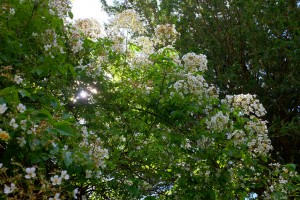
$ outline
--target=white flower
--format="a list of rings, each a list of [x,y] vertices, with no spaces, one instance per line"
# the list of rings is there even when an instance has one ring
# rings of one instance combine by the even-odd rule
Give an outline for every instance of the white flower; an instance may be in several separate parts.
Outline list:
[[[38,125],[33,125],[33,126],[29,131],[28,129],[27,134],[33,134],[31,133],[36,134],[36,127],[37,129]]]
[[[56,193],[54,197],[52,198],[47,199],[49,200],[60,200],[59,195],[60,197],[60,193]]]
[[[52,185],[60,185],[62,180],[62,177],[59,177],[58,175],[54,175],[56,176],[50,178],[51,182],[52,180]]]
[[[90,170],[86,170],[86,178],[91,178],[92,176],[92,171]]]
[[[15,129],[18,127],[18,124],[16,124],[16,120],[14,118],[12,119],[11,120],[9,124],[11,126]]]
[[[76,43],[76,44],[72,46],[71,51],[72,49],[73,53],[76,53],[82,50],[83,48],[82,44],[83,46],[83,41],[79,39]]]
[[[17,109],[20,110],[18,111],[22,113],[26,110],[26,106],[24,106],[24,105],[20,103],[19,105],[18,103]]]
[[[6,185],[5,184],[4,192],[5,194],[9,194],[13,192],[16,188],[14,182],[13,184],[12,182],[10,187]]]
[[[3,166],[3,163],[0,163],[0,170]]]
[[[20,122],[21,128],[22,130],[26,130],[27,126],[27,120],[21,120]]]
[[[61,171],[61,177],[66,180],[70,179],[69,178],[69,175],[68,175],[66,170],[62,170],[64,171]]]
[[[0,106],[0,114],[2,114],[8,109],[6,105],[7,104],[3,104],[1,105]]]
[[[77,195],[79,192],[77,187],[73,192],[73,195],[74,199],[78,199]]]
[[[14,81],[15,82],[18,84],[21,84],[23,80],[20,76],[16,75],[15,74]]]
[[[51,45],[49,44],[45,45],[44,44],[44,48],[47,52],[51,47]]]
[[[10,8],[10,14],[13,15],[15,14],[15,9],[14,8]]]
[[[55,142],[52,142],[52,146],[55,148],[57,145]]]
[[[26,176],[25,174],[25,178],[28,179],[36,177],[36,175],[35,171],[36,171],[35,167],[30,167],[32,168],[26,168],[25,170],[27,174]]]
[[[210,175],[210,171],[207,170],[205,173],[205,176],[208,177]]]
[[[17,141],[20,147],[23,147],[26,143],[26,141],[24,137],[19,137],[15,138],[19,141]]]

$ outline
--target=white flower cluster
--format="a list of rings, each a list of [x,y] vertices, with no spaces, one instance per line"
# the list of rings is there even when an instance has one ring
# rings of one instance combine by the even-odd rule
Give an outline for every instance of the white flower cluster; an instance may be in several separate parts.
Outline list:
[[[248,145],[249,150],[255,158],[256,155],[264,155],[264,156],[268,155],[269,151],[273,149],[272,144],[271,146],[271,141],[267,135],[268,131],[266,124],[267,123],[266,121],[259,120],[255,121],[252,121],[248,122],[245,126],[245,128],[249,133],[250,136],[256,136],[250,140],[247,145]]]
[[[223,102],[225,101],[226,102],[234,108],[237,108],[242,110],[242,114],[250,115],[254,114],[258,117],[264,116],[266,113],[266,111],[262,104],[256,99],[256,95],[246,94],[241,94],[237,95],[227,95],[225,100]]]
[[[141,36],[136,38],[133,40],[133,43],[141,48],[141,51],[139,52],[145,53],[143,54],[149,55],[154,53],[154,43],[151,39],[150,37],[145,36]]]
[[[180,34],[177,32],[174,24],[166,24],[162,25],[158,25],[155,29],[155,31],[156,43],[159,45],[164,45],[162,46],[171,45],[175,43],[177,38],[178,38]]]
[[[228,125],[230,120],[229,119],[229,115],[227,114],[224,115],[222,111],[220,111],[215,115],[211,117],[212,118],[206,120],[207,129],[209,129],[215,131],[220,132],[224,130],[225,130]]]
[[[201,149],[205,149],[215,145],[215,143],[214,138],[207,137],[205,136],[201,136],[203,137],[195,142],[197,142],[197,146],[201,148]]]
[[[74,42],[71,48],[71,49],[74,54],[82,50],[83,48],[82,44],[83,46],[83,41],[80,39],[78,39],[75,43]]]
[[[93,18],[88,18],[84,19],[77,19],[75,22],[74,26],[78,29],[86,36],[93,39],[98,38],[100,37],[102,32],[101,27],[101,26],[97,20]]]
[[[234,144],[234,146],[238,147],[238,149],[240,145],[246,142],[246,135],[243,130],[234,130],[233,133],[227,133],[226,136],[227,134],[227,139],[229,140],[233,140]]]
[[[182,66],[181,60],[178,53],[174,47],[170,45],[164,47],[159,49],[158,52],[160,54],[166,57],[171,59],[176,65],[181,66]]]
[[[141,69],[141,67],[146,67],[154,63],[150,60],[149,61],[149,56],[145,54],[137,54],[135,55],[131,58],[130,58],[129,62],[130,61],[129,65],[132,70],[137,69]]]
[[[281,196],[280,195],[280,199],[289,199],[289,193],[288,189],[289,185],[288,184],[294,177],[298,176],[297,172],[293,171],[289,171],[284,165],[283,167],[278,163],[273,163],[269,164],[270,168],[275,168],[271,170],[275,176],[279,176],[278,179],[272,179],[272,181],[269,181],[270,185],[264,192],[262,196],[264,200],[265,199],[269,199],[267,200],[275,199],[275,197],[276,193],[280,192]]]
[[[53,186],[58,185],[60,185],[63,179],[65,180],[69,180],[69,175],[68,175],[66,170],[62,170],[61,172],[61,176],[55,175],[49,179],[51,180]]]
[[[64,53],[65,53],[62,46],[60,46],[57,40],[60,36],[55,33],[57,32],[53,29],[48,29],[43,33],[41,34],[41,38],[42,38],[45,45],[44,44],[44,49],[47,54],[52,58],[54,58],[54,57],[53,53],[56,53],[58,51],[63,54]]]
[[[99,139],[98,138],[95,142],[91,143],[89,147],[90,147],[89,155],[91,156],[95,163],[98,168],[101,167],[105,167],[104,159],[108,157],[108,150],[104,148],[102,148],[101,143]]]
[[[145,29],[141,21],[141,19],[137,12],[136,11],[132,9],[128,9],[116,15],[112,22],[112,25],[113,29],[125,29],[130,32],[133,33],[142,33],[146,30]]]
[[[71,47],[71,51],[75,54],[79,52],[83,49],[83,42],[81,38],[80,39],[80,34],[78,30],[74,25],[75,24],[69,24],[69,29],[67,30],[68,34],[69,42],[69,46]]]
[[[64,18],[68,17],[68,13],[71,12],[71,6],[70,8],[71,2],[70,0],[49,0],[48,7],[49,5],[49,12],[51,15],[55,15],[59,16],[59,17],[64,19]]]
[[[79,61],[79,65],[74,68],[79,69],[85,72],[87,76],[94,78],[98,76],[102,71],[102,67],[101,67],[103,63],[105,63],[107,58],[104,56],[100,56],[96,58],[89,63],[85,65],[83,65],[83,60],[81,60]]]
[[[122,36],[116,35],[111,35],[110,37],[113,42],[112,48],[115,52],[124,53],[125,53],[127,48],[126,47],[127,43],[126,45],[124,38]]]
[[[206,92],[208,85],[202,75],[194,75],[190,73],[184,75],[184,79],[176,82],[170,87],[173,87],[183,99],[184,95],[191,94],[198,96],[200,99],[205,92]]]
[[[203,72],[207,70],[207,62],[206,55],[200,54],[198,55],[192,52],[193,53],[188,53],[183,56],[182,59],[184,62],[184,66],[186,71],[189,72],[194,72],[199,71]]]
[[[105,167],[104,159],[108,157],[108,150],[103,148],[102,147],[100,138],[96,137],[92,131],[88,131],[86,127],[84,125],[81,130],[82,132],[83,139],[81,143],[80,142],[80,146],[85,147],[89,149],[89,154],[94,162],[96,166],[96,167],[100,168],[101,167]],[[93,136],[93,137],[91,136],[92,134]]]

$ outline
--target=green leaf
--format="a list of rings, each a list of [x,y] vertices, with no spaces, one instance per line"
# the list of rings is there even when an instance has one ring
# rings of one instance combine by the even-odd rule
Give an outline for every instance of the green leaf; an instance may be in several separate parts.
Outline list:
[[[36,69],[35,72],[37,75],[41,75],[44,71],[44,70],[40,68],[41,69]]]
[[[53,129],[49,128],[48,127],[47,132],[52,134],[57,135],[57,133],[56,129]]]
[[[54,124],[54,126],[59,133],[66,136],[74,136],[73,129],[68,125],[64,122],[58,122]]]
[[[76,73],[73,65],[69,64],[70,65],[67,65],[69,70],[74,78],[76,75]]]
[[[59,107],[59,102],[57,100],[57,98],[56,100],[53,96],[50,100],[50,103],[53,108],[56,109]]]
[[[24,97],[30,97],[31,96],[30,93],[25,90],[21,89],[18,91],[21,96]]]
[[[67,169],[70,165],[71,165],[73,161],[71,156],[72,154],[72,153],[68,151],[69,152],[65,152],[64,161],[64,163]]]
[[[39,111],[36,116],[38,119],[52,119],[52,117],[51,113],[46,110],[39,110]]]
[[[15,87],[8,87],[2,90],[0,90],[0,98],[1,96],[6,98],[5,99],[5,100],[10,103],[19,103],[18,93]]]
[[[69,17],[72,19],[73,19],[73,13],[72,12],[68,12]]]

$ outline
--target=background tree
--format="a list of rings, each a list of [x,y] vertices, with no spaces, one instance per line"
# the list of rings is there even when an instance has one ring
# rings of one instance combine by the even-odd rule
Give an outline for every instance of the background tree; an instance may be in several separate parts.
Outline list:
[[[231,0],[227,1],[203,0],[192,0],[176,1],[172,0],[152,1],[129,0],[117,5],[114,9],[107,7],[107,10],[111,12],[128,8],[134,8],[144,17],[145,23],[149,25],[149,34],[153,33],[157,24],[168,23],[174,23],[181,36],[175,45],[182,53],[193,51],[197,53],[205,53],[209,59],[208,81],[217,84],[222,95],[240,93],[246,93],[257,94],[259,98],[266,107],[268,124],[270,130],[269,134],[272,140],[274,147],[273,155],[275,160],[281,160],[286,163],[293,162],[299,164],[300,133],[299,110],[300,101],[299,82],[300,69],[299,62],[299,44],[300,10],[298,1],[284,1],[280,0],[260,1],[251,1]]]

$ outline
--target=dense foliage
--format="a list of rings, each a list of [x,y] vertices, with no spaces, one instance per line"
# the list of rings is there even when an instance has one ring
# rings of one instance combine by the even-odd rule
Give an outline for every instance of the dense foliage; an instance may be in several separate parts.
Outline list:
[[[0,2],[3,9],[0,14],[0,107],[0,199],[47,199],[51,200],[68,199],[243,199],[249,196],[251,192],[257,192],[263,199],[286,199],[299,197],[299,175],[295,172],[296,164],[282,164],[269,158],[273,147],[268,136],[267,121],[263,118],[267,112],[255,95],[247,94],[219,95],[219,88],[205,81],[208,62],[205,55],[197,53],[181,53],[172,46],[179,35],[173,24],[163,24],[158,26],[153,37],[148,37],[145,33],[146,28],[135,10],[126,10],[116,15],[112,23],[108,26],[106,36],[103,36],[96,22],[92,20],[82,20],[75,23],[70,22],[71,14],[69,1],[27,0],[5,0]],[[92,26],[90,30],[85,29]]]
[[[141,0],[128,0],[107,8],[111,13],[123,9],[134,8],[144,17],[148,27],[148,31],[154,33],[157,25],[163,23],[175,24],[180,35],[175,45],[183,54],[192,51],[199,53],[205,53],[210,59],[207,80],[219,86],[221,95],[241,93],[257,94],[262,103],[266,106],[267,114],[265,119],[269,121],[269,135],[276,150],[273,154],[273,158],[281,160],[286,163],[293,162],[300,164],[299,160],[300,154],[299,150],[300,146],[300,115],[300,101],[299,81],[300,73],[299,59],[300,17],[300,2],[295,0],[288,1],[280,0],[257,0],[253,1],[235,0],[195,0],[185,1],[164,0],[160,1],[152,0],[147,1]]]

